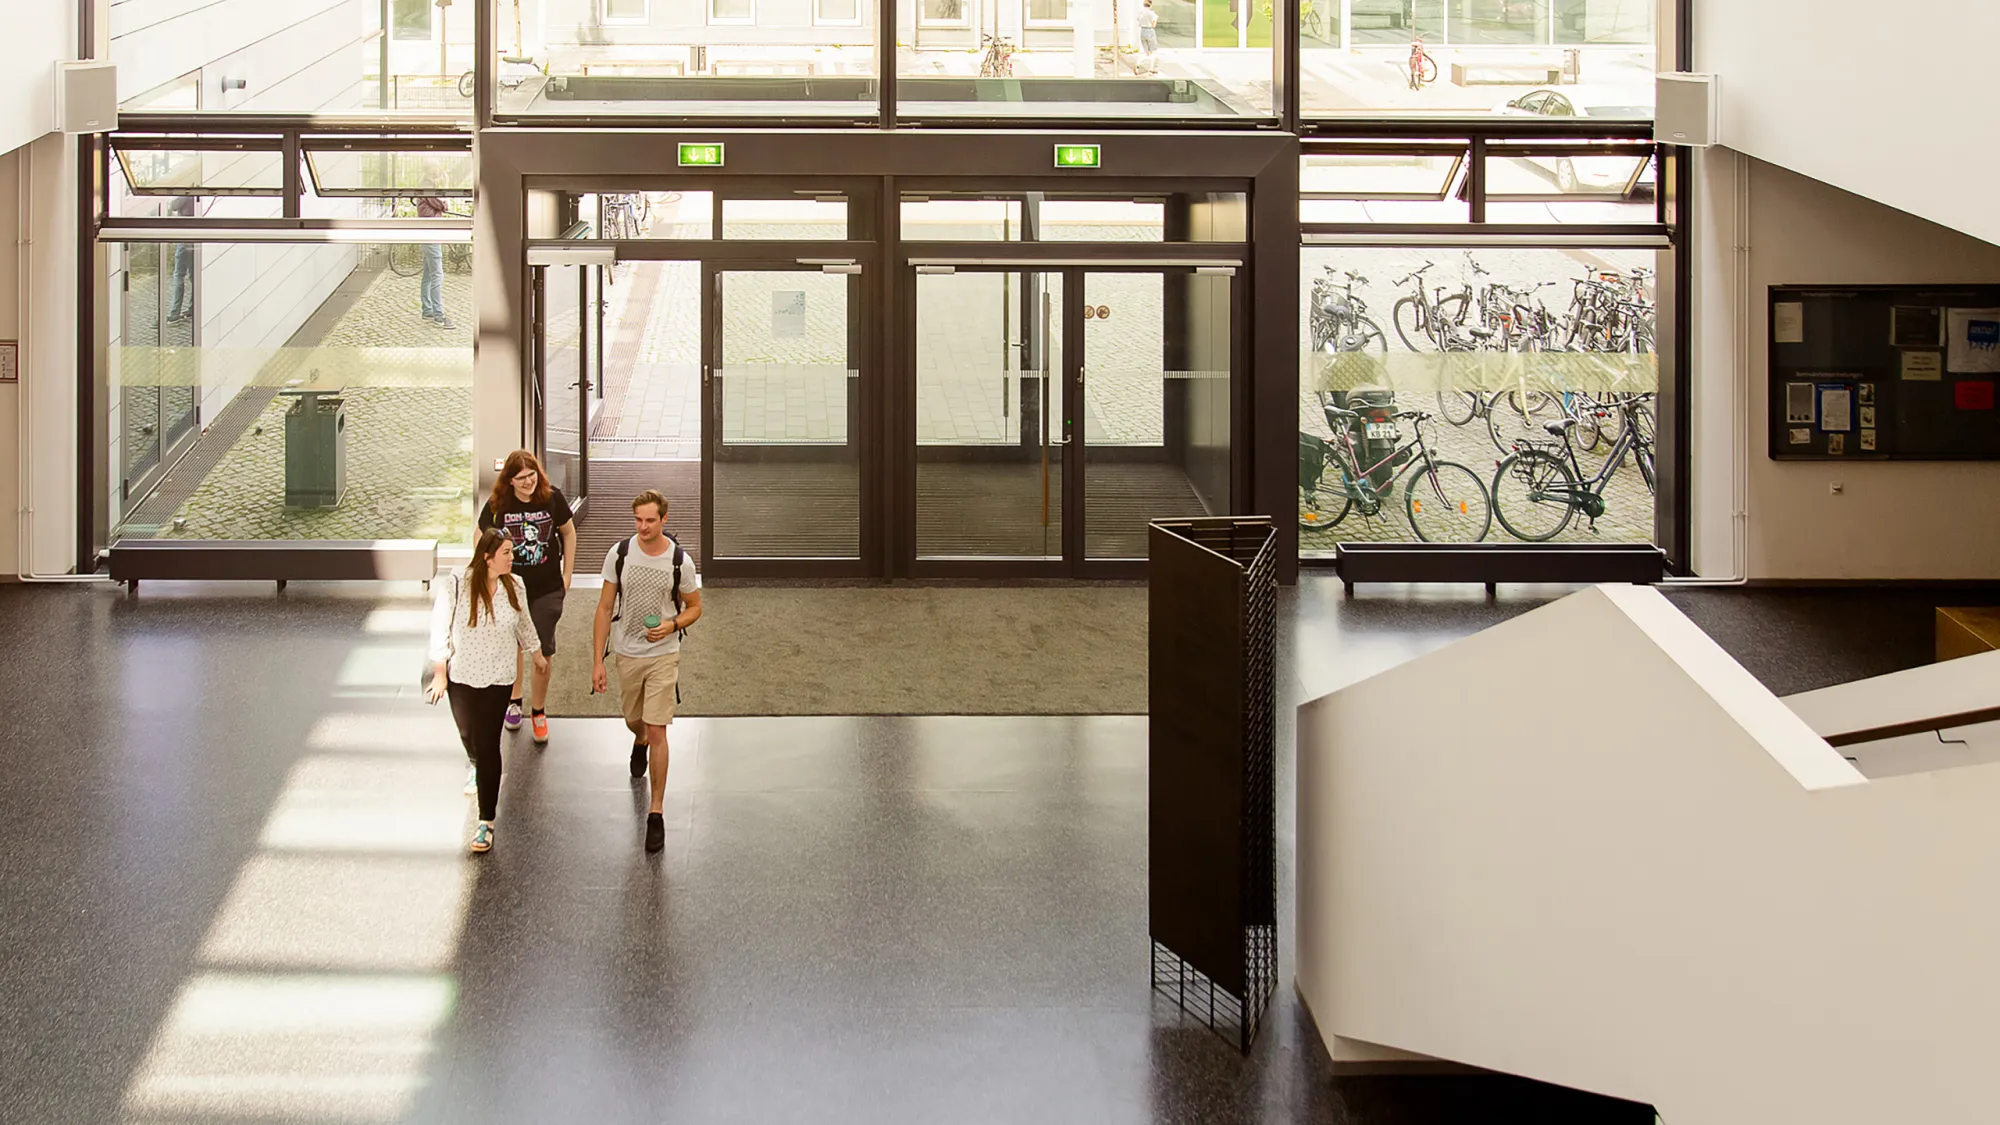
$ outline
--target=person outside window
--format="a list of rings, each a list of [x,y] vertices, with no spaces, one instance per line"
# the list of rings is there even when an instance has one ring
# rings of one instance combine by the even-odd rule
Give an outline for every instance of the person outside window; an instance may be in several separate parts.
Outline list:
[[[1157,74],[1159,67],[1158,53],[1159,49],[1158,34],[1159,15],[1154,6],[1154,0],[1145,0],[1137,15],[1141,51],[1144,55],[1147,74]]]
[[[169,323],[189,320],[193,314],[194,298],[192,276],[196,246],[192,243],[171,243],[166,249],[171,255],[171,277],[169,290],[167,319]],[[197,200],[192,196],[176,196],[167,207],[167,215],[175,217],[193,217],[197,212]]]
[[[502,766],[501,735],[517,652],[532,652],[536,670],[545,673],[547,664],[526,605],[520,580],[512,574],[513,547],[504,535],[492,529],[482,532],[467,570],[440,580],[433,608],[429,657],[435,666],[427,694],[430,703],[448,695],[452,714],[473,770],[467,787],[477,792],[478,818],[469,847],[475,853],[487,852],[492,846]]]
[[[442,288],[443,278],[443,246],[437,243],[424,244],[420,294],[421,311],[424,319],[441,328],[455,327],[444,312]],[[416,200],[417,215],[421,218],[438,218],[448,213],[448,207],[440,197],[423,195]]]
[[[545,745],[550,737],[545,708],[551,674],[549,668],[556,653],[556,630],[574,574],[576,533],[571,506],[561,491],[551,487],[539,459],[525,449],[509,454],[476,523],[481,530],[498,529],[513,546],[513,571],[523,582],[528,601],[528,610],[540,640],[540,653],[549,660],[537,664],[533,673],[530,720],[534,742]],[[507,730],[518,730],[522,723],[524,658],[517,657],[511,697],[504,717]]]
[[[694,564],[664,530],[669,503],[658,491],[646,490],[632,501],[635,536],[607,554],[602,574],[604,580],[593,631],[593,691],[608,690],[606,651],[616,656],[622,714],[635,739],[629,766],[634,780],[651,770],[651,796],[645,831],[645,851],[658,852],[664,845],[663,802],[669,763],[666,729],[674,717],[681,633],[702,615],[699,575]]]

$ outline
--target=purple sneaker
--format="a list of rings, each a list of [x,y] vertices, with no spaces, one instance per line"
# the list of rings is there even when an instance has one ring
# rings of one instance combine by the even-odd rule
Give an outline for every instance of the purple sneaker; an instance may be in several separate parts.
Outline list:
[[[505,714],[504,725],[508,731],[517,731],[523,723],[523,711],[519,701],[511,701],[508,706]]]

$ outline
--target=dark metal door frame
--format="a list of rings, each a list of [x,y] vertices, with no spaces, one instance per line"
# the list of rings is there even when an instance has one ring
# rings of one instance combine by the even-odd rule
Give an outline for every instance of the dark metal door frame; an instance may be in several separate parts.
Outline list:
[[[881,462],[880,382],[872,356],[871,288],[880,283],[868,252],[841,253],[842,244],[809,244],[777,242],[740,242],[727,245],[723,254],[700,255],[701,281],[701,524],[704,574],[722,577],[787,578],[855,578],[879,575],[883,526],[874,484]],[[734,273],[800,273],[831,267],[847,278],[847,357],[856,372],[848,435],[857,469],[857,551],[853,558],[790,558],[722,557],[717,550],[714,528],[716,451],[723,439],[722,384],[714,372],[722,365],[723,276]],[[826,245],[837,247],[831,252],[800,257],[799,250],[822,250]]]
[[[1230,268],[1230,506],[1244,506],[1248,479],[1245,438],[1252,395],[1243,371],[1245,301],[1240,247],[1227,244],[1191,248],[1213,261],[1159,252],[1174,249],[1154,244],[1135,256],[1130,248],[1102,246],[1095,255],[1078,253],[1082,247],[1057,244],[983,245],[991,259],[951,263],[952,273],[1050,273],[1062,277],[1062,333],[1059,399],[1061,440],[1047,442],[1060,448],[1062,543],[1060,558],[919,558],[917,550],[916,348],[918,272],[932,255],[919,250],[904,255],[898,269],[902,292],[895,324],[904,360],[893,390],[897,397],[894,455],[887,460],[896,470],[895,576],[920,578],[1135,579],[1146,576],[1145,559],[1092,559],[1087,556],[1086,530],[1087,440],[1084,425],[1086,403],[1084,317],[1084,278],[1091,274],[1127,273],[1193,276],[1205,265]]]

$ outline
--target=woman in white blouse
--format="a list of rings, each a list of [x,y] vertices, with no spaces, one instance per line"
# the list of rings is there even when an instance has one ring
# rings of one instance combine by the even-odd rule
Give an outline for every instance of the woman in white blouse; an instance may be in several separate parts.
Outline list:
[[[532,653],[536,671],[545,671],[547,663],[520,581],[512,575],[512,544],[502,533],[488,528],[480,536],[468,569],[439,582],[432,618],[430,657],[435,666],[428,699],[431,703],[448,694],[452,712],[473,770],[480,809],[470,848],[475,854],[490,851],[502,768],[501,734],[515,676],[517,653]]]

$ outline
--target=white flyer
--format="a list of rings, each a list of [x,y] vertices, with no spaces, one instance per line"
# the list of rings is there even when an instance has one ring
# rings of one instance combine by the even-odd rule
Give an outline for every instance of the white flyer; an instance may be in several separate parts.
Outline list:
[[[1830,433],[1843,433],[1852,429],[1852,391],[1845,387],[1822,387],[1820,391],[1820,429]]]
[[[1795,344],[1804,342],[1804,318],[1802,302],[1776,302],[1773,306],[1772,329],[1774,342],[1780,344]]]
[[[1947,368],[1948,372],[1964,374],[2000,372],[2000,309],[1989,308],[1977,309],[1952,308],[1948,310],[1948,327]]]

